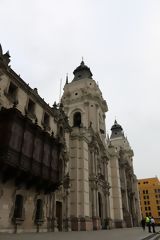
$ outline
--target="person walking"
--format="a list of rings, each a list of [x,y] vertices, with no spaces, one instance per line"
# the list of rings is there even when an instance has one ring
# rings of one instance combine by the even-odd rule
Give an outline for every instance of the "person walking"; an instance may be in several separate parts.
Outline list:
[[[146,222],[144,216],[141,221],[141,225],[143,230],[145,230],[145,228]]]
[[[148,232],[151,233],[151,226],[150,219],[147,215],[146,217],[145,221],[146,219],[146,224],[148,228]]]
[[[153,233],[155,233],[155,221],[153,217],[153,215],[150,220],[150,223],[152,227]]]

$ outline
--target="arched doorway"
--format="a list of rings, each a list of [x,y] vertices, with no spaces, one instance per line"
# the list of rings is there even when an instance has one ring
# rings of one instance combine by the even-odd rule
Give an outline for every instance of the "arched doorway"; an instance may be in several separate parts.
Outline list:
[[[57,225],[59,231],[62,231],[62,202],[58,201],[56,201],[56,211]]]
[[[16,219],[22,219],[23,209],[23,196],[19,194],[16,195],[15,204],[13,218]]]
[[[36,226],[37,224],[37,232],[39,232],[39,228],[43,223],[44,219],[43,221],[43,203],[42,199],[37,199],[36,204],[35,220],[35,222]]]

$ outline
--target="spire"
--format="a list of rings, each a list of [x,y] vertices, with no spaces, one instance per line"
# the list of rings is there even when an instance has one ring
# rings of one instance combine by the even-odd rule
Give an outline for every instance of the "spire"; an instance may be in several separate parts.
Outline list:
[[[84,59],[82,55],[82,60],[80,64],[80,66],[85,66],[84,61]]]
[[[68,84],[68,72],[66,75],[66,84]]]
[[[117,123],[116,116],[115,118],[114,125],[118,124]]]

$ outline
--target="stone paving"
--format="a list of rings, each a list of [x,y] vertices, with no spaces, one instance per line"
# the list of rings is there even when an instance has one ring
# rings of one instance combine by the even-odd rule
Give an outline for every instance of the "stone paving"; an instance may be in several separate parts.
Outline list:
[[[140,228],[130,228],[128,229],[120,229],[104,230],[98,231],[78,232],[60,232],[40,233],[35,233],[5,234],[0,233],[0,240],[140,240],[144,239],[149,236],[153,236],[152,232],[151,234],[148,233],[147,228],[145,232]],[[160,231],[160,228],[156,228],[156,231]],[[159,234],[155,236],[160,236],[160,234]]]

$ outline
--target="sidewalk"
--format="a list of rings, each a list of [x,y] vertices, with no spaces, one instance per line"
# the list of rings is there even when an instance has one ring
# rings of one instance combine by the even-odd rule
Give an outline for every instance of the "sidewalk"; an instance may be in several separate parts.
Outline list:
[[[80,232],[60,232],[40,233],[33,233],[13,234],[0,234],[0,240],[141,240],[148,236],[154,235],[152,233],[148,233],[147,228],[145,232],[140,228],[125,228],[123,229],[102,230],[100,231]],[[160,231],[160,228],[156,228],[156,231]]]

